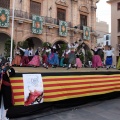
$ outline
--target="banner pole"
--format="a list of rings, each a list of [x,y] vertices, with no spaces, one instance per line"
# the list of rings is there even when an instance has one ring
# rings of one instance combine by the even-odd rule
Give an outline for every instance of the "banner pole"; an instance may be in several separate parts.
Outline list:
[[[13,46],[13,42],[14,30],[14,14],[15,4],[15,0],[13,0],[13,4],[12,8],[13,6],[12,15],[12,24],[11,37],[11,44],[10,57],[10,66],[12,63],[12,58]]]

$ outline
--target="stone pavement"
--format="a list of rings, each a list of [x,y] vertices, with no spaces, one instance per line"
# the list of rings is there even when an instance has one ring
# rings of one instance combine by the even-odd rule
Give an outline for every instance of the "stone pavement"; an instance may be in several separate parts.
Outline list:
[[[12,120],[120,120],[120,98],[115,98],[117,99],[113,99],[104,101],[100,101],[94,102],[87,104],[79,106],[72,108],[63,109],[58,111],[54,111],[54,112],[51,111],[46,114],[39,115],[35,115],[27,117],[14,119],[9,119]]]

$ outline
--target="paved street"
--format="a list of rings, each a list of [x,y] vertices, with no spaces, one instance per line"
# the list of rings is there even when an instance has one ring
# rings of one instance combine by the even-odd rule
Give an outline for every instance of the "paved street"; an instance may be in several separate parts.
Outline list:
[[[47,113],[45,113],[41,115],[35,115],[27,117],[16,119],[10,119],[13,120],[120,120],[120,98],[118,98],[116,99],[109,100],[103,101],[99,101],[91,103],[76,107],[72,108],[63,109],[58,111],[59,110],[53,110]]]

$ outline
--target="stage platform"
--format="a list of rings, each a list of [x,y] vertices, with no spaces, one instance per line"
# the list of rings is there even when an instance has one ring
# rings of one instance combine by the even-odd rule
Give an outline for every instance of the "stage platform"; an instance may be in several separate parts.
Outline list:
[[[107,68],[98,68],[98,70],[95,70],[95,68],[77,68],[79,69],[72,68],[68,70],[66,69],[68,68],[59,68],[61,67],[47,69],[40,67],[36,68],[30,67],[14,67],[16,73],[15,77],[10,78],[15,102],[15,106],[14,107],[9,109],[7,114],[9,118],[13,118],[20,117],[33,114],[45,112],[46,110],[50,110],[55,108],[68,107],[79,105],[100,99],[107,99],[116,97],[120,97],[120,71],[112,68],[108,70],[105,69]],[[26,106],[24,106],[24,91],[23,74],[41,74],[43,83],[44,91],[43,97],[44,101],[42,104]]]
[[[53,73],[57,72],[55,73],[60,72],[66,72],[64,73],[69,72],[120,72],[120,70],[115,69],[111,68],[108,70],[105,69],[107,68],[98,68],[98,70],[95,70],[95,68],[80,68],[74,69],[76,68],[72,68],[68,70],[67,69],[67,68],[58,67],[56,68],[51,68],[51,67],[47,69],[42,67],[36,67],[38,68],[30,67],[14,67],[14,68],[17,74],[18,73]]]

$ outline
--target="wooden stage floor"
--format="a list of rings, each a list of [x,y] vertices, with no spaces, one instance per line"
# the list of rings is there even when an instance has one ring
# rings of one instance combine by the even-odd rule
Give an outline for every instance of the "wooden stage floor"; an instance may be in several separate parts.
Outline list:
[[[66,69],[68,68],[63,68],[59,67],[55,68],[51,68],[47,69],[42,67],[33,68],[35,67],[14,67],[14,68],[17,74],[18,73],[48,73],[63,72],[120,72],[120,70],[115,69],[111,68],[108,70],[105,69],[107,68],[98,68],[98,70],[95,70],[95,68],[77,68],[79,69],[72,68],[68,70]]]

